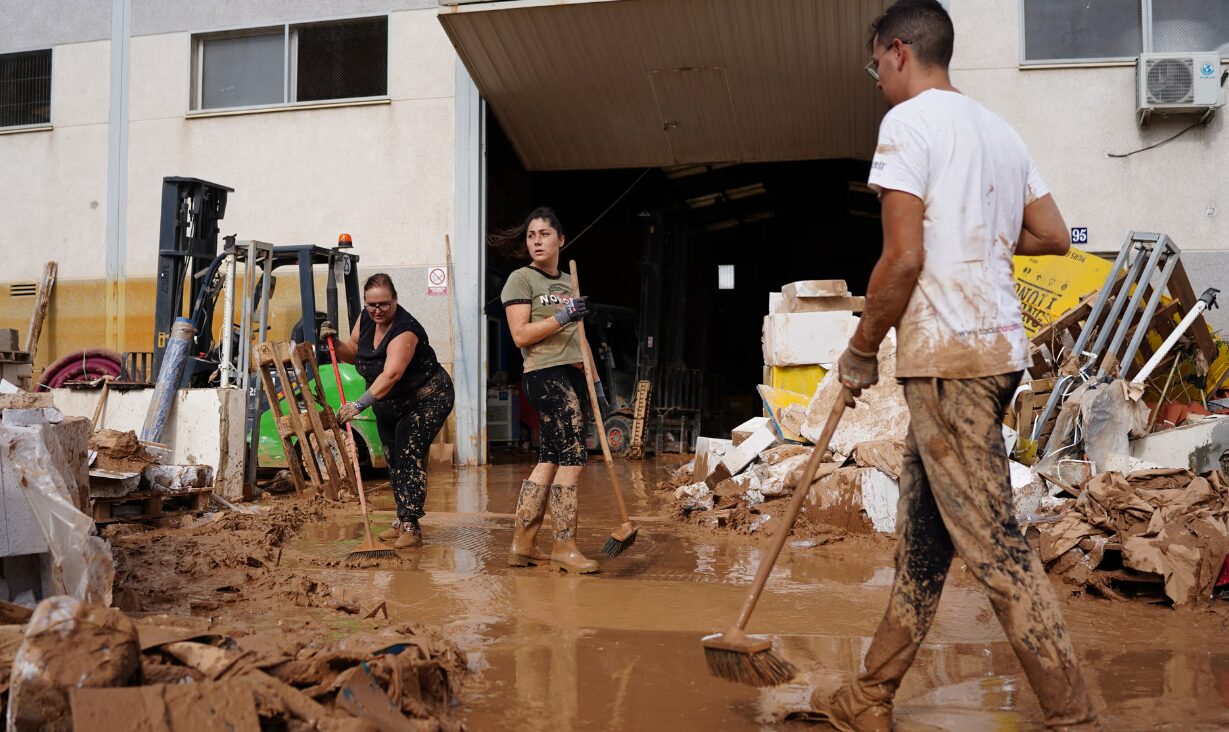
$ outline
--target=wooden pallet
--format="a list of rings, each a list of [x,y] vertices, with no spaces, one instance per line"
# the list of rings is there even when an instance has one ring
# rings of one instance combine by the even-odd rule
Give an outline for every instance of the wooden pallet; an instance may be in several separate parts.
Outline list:
[[[1060,410],[1055,410],[1043,428],[1036,449],[1031,447],[1027,443],[1056,383],[1054,378],[1032,380],[1029,390],[1022,392],[1017,399],[1014,409],[1006,415],[1004,423],[1017,431],[1018,435],[1016,459],[1029,464],[1046,445]]]
[[[288,342],[265,342],[253,346],[253,359],[256,364],[282,444],[288,468],[298,494],[306,493],[309,481],[312,488],[328,499],[335,501],[343,488],[351,490],[356,483],[353,463],[349,458],[348,447],[335,416],[323,393],[320,376],[312,344],[304,342],[292,348]]]
[[[201,513],[207,508],[213,489],[196,489],[174,493],[163,493],[141,492],[115,497],[91,497],[92,515],[96,524],[104,524],[122,521],[144,521],[180,515]],[[132,506],[138,507],[135,511],[130,511]]]

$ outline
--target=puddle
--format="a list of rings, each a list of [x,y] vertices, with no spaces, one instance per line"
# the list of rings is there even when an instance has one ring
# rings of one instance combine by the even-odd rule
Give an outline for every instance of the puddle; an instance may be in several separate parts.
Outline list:
[[[653,461],[618,463],[632,514],[645,517],[636,543],[618,559],[601,559],[597,551],[617,522],[604,470],[587,470],[581,492],[580,547],[603,565],[601,574],[579,577],[539,568],[516,569],[505,566],[516,492],[529,466],[504,465],[472,470],[431,472],[423,548],[407,553],[401,564],[373,569],[303,567],[303,571],[370,602],[387,601],[391,617],[426,622],[444,631],[468,653],[472,675],[460,699],[470,729],[528,728],[554,730],[760,730],[825,729],[783,717],[808,698],[804,683],[759,691],[710,678],[698,639],[725,626],[736,616],[763,550],[740,539],[694,535],[660,519],[667,495],[650,488],[670,469]],[[1096,704],[1106,711],[1106,729],[1222,729],[1229,725],[1229,651],[1208,640],[1229,634],[1218,615],[1180,612],[1146,605],[1077,598],[1064,605]],[[898,696],[897,725],[900,730],[1041,730],[1039,708],[988,605],[957,560],[931,633]],[[886,602],[892,581],[892,547],[836,544],[785,552],[752,619],[751,630],[780,636],[784,653],[804,672],[801,683],[855,673]],[[341,558],[358,542],[359,521],[310,526],[294,547],[319,556]],[[373,495],[378,531],[392,519],[390,493]],[[549,548],[549,526],[538,540]]]

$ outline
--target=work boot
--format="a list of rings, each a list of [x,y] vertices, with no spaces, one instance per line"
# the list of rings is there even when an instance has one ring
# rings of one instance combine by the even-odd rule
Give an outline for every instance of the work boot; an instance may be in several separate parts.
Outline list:
[[[880,703],[869,701],[858,701],[851,686],[845,685],[833,692],[817,688],[811,695],[811,708],[833,727],[842,732],[890,732],[892,727],[890,702]]]
[[[512,544],[507,561],[508,565],[517,567],[530,566],[549,561],[550,557],[536,548],[536,537],[542,525],[550,492],[550,487],[524,479],[517,502],[515,526]]]
[[[406,549],[420,546],[423,542],[421,529],[417,522],[407,522],[400,525],[401,534],[397,538],[393,545],[395,549]]]
[[[400,521],[394,520],[388,529],[376,535],[378,539],[385,542],[392,542],[399,538],[402,532]]]
[[[598,563],[583,556],[574,542],[578,519],[577,500],[577,487],[554,484],[550,488],[550,499],[555,537],[555,541],[550,558],[552,568],[583,574],[598,571]]]

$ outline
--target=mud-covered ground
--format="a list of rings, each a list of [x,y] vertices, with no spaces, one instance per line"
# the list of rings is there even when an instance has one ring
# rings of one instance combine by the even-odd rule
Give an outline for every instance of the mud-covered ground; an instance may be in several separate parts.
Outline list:
[[[602,563],[600,574],[581,576],[506,565],[516,491],[529,465],[500,465],[466,471],[432,467],[422,547],[377,562],[346,562],[360,535],[356,507],[334,510],[288,500],[262,515],[222,517],[189,529],[166,529],[116,538],[120,591],[132,589],[143,612],[176,612],[259,629],[280,626],[310,635],[336,637],[385,622],[361,619],[383,603],[391,626],[412,621],[465,652],[466,671],[452,715],[473,730],[524,728],[555,730],[621,729],[728,730],[818,729],[787,716],[804,702],[811,685],[854,673],[882,612],[892,581],[893,540],[810,527],[790,539],[752,619],[749,630],[780,638],[781,651],[803,671],[794,682],[769,691],[740,687],[708,676],[699,637],[726,628],[738,612],[777,515],[754,532],[676,521],[672,493],[658,489],[678,461],[618,462],[613,476],[600,463],[586,468],[581,483],[579,547]],[[1229,725],[1229,650],[1215,640],[1229,636],[1224,603],[1199,611],[1067,595],[1063,605],[1095,702],[1103,711],[1107,729],[1222,729]],[[899,730],[1041,730],[1040,710],[988,604],[957,558],[932,630],[898,697],[897,722]],[[618,558],[605,559],[597,552],[617,525],[609,481],[621,484],[640,530],[635,544]],[[375,484],[376,531],[391,522],[391,495]],[[773,515],[784,501],[772,501],[761,509]],[[548,550],[549,520],[538,543]]]

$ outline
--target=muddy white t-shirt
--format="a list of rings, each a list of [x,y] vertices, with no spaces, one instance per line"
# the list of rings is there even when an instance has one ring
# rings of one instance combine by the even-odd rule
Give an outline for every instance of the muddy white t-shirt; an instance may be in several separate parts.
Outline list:
[[[883,120],[868,182],[880,194],[886,188],[913,194],[925,202],[924,237],[925,261],[919,280],[898,327],[897,377],[975,378],[1024,370],[1028,364],[1028,343],[1014,281],[1013,256],[1021,230],[1024,206],[1049,192],[1019,135],[997,115],[963,94],[932,89],[892,108]]]

